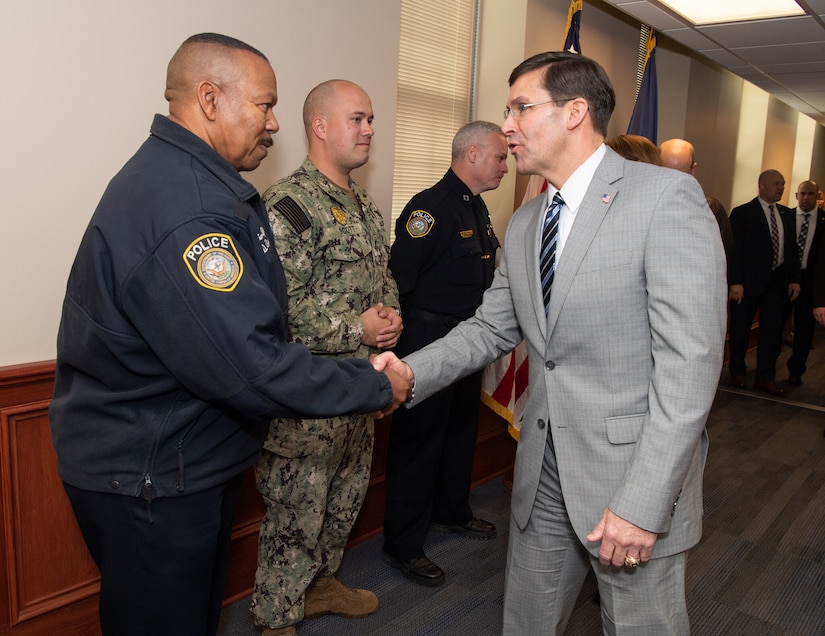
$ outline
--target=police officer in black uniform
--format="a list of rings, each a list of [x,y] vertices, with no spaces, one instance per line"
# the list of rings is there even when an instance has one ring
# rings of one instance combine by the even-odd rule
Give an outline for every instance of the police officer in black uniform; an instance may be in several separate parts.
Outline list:
[[[395,241],[391,250],[390,269],[397,283],[405,327],[395,351],[400,358],[442,337],[461,321],[472,316],[493,279],[496,251],[500,244],[493,231],[487,208],[479,193],[497,188],[507,170],[507,144],[499,125],[478,120],[462,127],[453,139],[451,167],[438,183],[412,197],[397,221]],[[422,547],[429,527],[444,532],[457,532],[475,539],[492,539],[496,533],[494,525],[474,517],[468,500],[479,413],[481,371],[457,382],[417,405],[394,412],[387,456],[384,560],[401,571],[414,582],[435,587],[445,581],[444,571],[426,557]]]

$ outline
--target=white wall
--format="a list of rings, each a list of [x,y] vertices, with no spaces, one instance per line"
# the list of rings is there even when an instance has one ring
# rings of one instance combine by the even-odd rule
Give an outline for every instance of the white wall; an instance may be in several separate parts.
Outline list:
[[[473,118],[499,123],[503,123],[503,113],[509,94],[508,78],[511,72],[525,57],[524,27],[526,20],[527,0],[489,0],[482,3],[479,28],[478,70],[476,92],[476,111]],[[508,158],[508,173],[497,188],[482,195],[488,207],[495,232],[501,243],[514,208],[516,173],[515,162],[511,154]]]
[[[281,125],[269,157],[249,178],[260,190],[298,165],[307,151],[300,113],[305,94],[317,83],[335,77],[356,81],[372,96],[376,130],[370,163],[355,174],[388,216],[391,200],[400,0],[300,0],[142,0],[136,3],[119,0],[30,0],[11,2],[0,3],[0,57],[2,61],[4,94],[0,106],[4,132],[0,149],[0,214],[4,248],[4,280],[0,318],[0,366],[52,359],[66,279],[82,233],[108,181],[146,138],[154,112],[167,112],[163,94],[167,62],[182,41],[196,32],[215,31],[236,37],[260,49],[271,60],[278,79],[279,103],[275,111]]]
[[[79,240],[107,182],[145,139],[154,112],[167,112],[163,98],[166,64],[180,43],[191,34],[213,30],[237,37],[260,49],[271,59],[278,78],[279,102],[276,112],[281,128],[269,157],[249,178],[260,190],[298,165],[307,150],[299,114],[305,95],[317,83],[334,77],[354,80],[371,95],[376,116],[371,161],[354,175],[373,195],[389,223],[392,186],[400,0],[234,0],[142,0],[138,3],[121,0],[3,0],[0,4],[0,43],[4,93],[0,105],[4,133],[0,146],[0,215],[3,243],[3,280],[0,315],[0,366],[52,359],[65,283]],[[683,133],[698,145],[700,182],[723,201],[738,204],[755,196],[755,176],[767,163],[798,179],[805,171],[804,154],[811,150],[815,171],[822,171],[823,126],[804,123],[803,143],[799,143],[799,118],[781,104],[768,104],[724,68],[659,40],[660,138]],[[480,54],[476,118],[500,121],[507,94],[506,76],[525,56],[562,46],[569,0],[483,0],[480,27]],[[639,24],[601,0],[585,0],[581,36],[584,53],[602,63],[611,78],[619,101],[607,134],[623,134],[632,111]],[[485,194],[500,238],[519,192],[513,171],[496,191]],[[771,137],[770,153],[762,154],[766,136]],[[790,201],[796,184],[787,187]]]

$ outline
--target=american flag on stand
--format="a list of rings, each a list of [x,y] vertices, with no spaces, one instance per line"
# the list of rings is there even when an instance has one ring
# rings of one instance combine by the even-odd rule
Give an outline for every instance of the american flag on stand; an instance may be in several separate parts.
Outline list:
[[[526,347],[522,341],[511,353],[503,356],[485,368],[482,378],[482,387],[481,400],[492,410],[508,422],[508,430],[514,439],[518,439],[522,416],[528,395],[528,364]]]
[[[528,364],[526,346],[521,342],[514,350],[495,361],[485,368],[482,378],[481,401],[508,422],[508,429],[512,437],[518,440],[521,421],[528,394]],[[529,180],[523,197],[522,204],[544,193],[547,187],[546,180],[536,175],[532,175]]]
[[[484,370],[482,380],[481,401],[509,423],[508,430],[514,439],[518,439],[523,412],[528,396],[528,364],[526,346],[521,342],[514,350],[492,363]],[[580,32],[582,0],[571,0],[568,15],[563,50],[581,54]],[[547,183],[545,179],[537,175],[531,175],[521,205],[547,191]]]

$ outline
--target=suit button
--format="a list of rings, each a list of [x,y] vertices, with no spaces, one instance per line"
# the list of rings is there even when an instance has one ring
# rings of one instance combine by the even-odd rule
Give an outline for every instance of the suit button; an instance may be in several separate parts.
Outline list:
[[[545,361],[545,365],[546,369],[551,371],[555,369],[555,363],[551,360]]]
[[[537,423],[537,427],[541,430],[543,430],[544,429],[546,425],[544,420],[540,419],[539,419]]]
[[[114,480],[110,483],[110,487],[115,490],[119,489],[120,487],[120,483],[118,480]]]

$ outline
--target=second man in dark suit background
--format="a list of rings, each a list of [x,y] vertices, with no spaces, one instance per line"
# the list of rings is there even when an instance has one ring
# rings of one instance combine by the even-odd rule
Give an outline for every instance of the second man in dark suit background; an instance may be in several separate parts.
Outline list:
[[[794,228],[793,236],[796,240],[800,263],[800,292],[793,304],[793,351],[787,363],[789,374],[788,383],[800,387],[811,347],[816,322],[813,313],[812,290],[814,265],[816,261],[816,255],[822,243],[822,237],[825,232],[825,211],[817,207],[818,186],[816,182],[808,180],[799,184],[796,194],[797,206],[791,217]]]
[[[781,333],[786,299],[795,300],[799,292],[799,264],[791,209],[778,204],[784,192],[785,179],[778,171],[770,169],[760,173],[758,183],[759,195],[751,201],[733,209],[730,218],[735,244],[734,254],[728,274],[730,306],[730,363],[731,385],[744,389],[746,370],[745,357],[753,321],[757,310],[760,314],[757,351],[757,365],[754,388],[775,396],[784,395],[785,391],[775,383],[776,362],[781,349]]]

